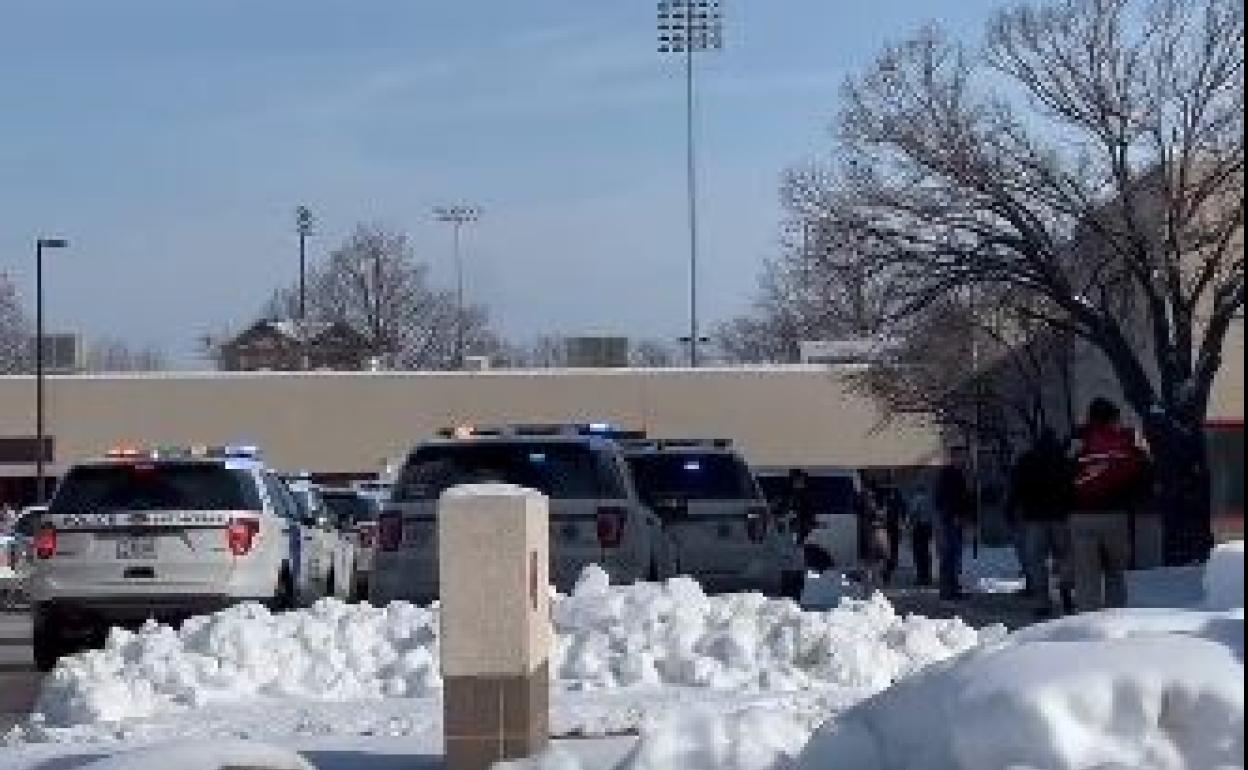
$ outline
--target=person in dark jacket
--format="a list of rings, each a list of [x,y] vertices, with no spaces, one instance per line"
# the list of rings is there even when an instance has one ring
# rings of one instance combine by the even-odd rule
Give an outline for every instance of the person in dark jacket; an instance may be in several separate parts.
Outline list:
[[[1127,598],[1125,574],[1131,558],[1131,518],[1142,502],[1147,489],[1151,462],[1135,431],[1122,425],[1119,407],[1107,399],[1097,398],[1090,403],[1086,425],[1078,433],[1074,457],[1076,466],[1073,487],[1074,501],[1070,521],[1075,603],[1080,611],[1126,606]]]
[[[965,528],[974,523],[976,515],[974,499],[963,468],[969,462],[965,450],[954,450],[953,463],[942,468],[937,484],[935,502],[940,530],[940,596],[945,599],[958,599],[964,597],[960,584]]]
[[[899,565],[901,543],[904,526],[908,518],[907,503],[900,490],[895,486],[889,486],[882,491],[883,503],[888,544],[887,556],[884,568],[883,578],[885,585],[890,585]]]
[[[1031,447],[1020,456],[1013,470],[1010,493],[1007,503],[1007,517],[1016,521],[1022,532],[1024,570],[1041,614],[1051,614],[1054,609],[1050,594],[1050,556],[1058,570],[1060,594],[1065,607],[1069,612],[1072,586],[1070,548],[1069,515],[1073,492],[1074,466],[1065,455],[1055,432],[1046,426]]]

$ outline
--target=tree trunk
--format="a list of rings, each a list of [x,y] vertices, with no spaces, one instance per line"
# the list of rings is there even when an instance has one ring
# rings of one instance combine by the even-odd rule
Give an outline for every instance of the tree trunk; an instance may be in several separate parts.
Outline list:
[[[1211,509],[1211,478],[1204,424],[1198,419],[1182,421],[1161,415],[1147,419],[1146,430],[1155,463],[1154,502],[1161,512],[1164,525],[1164,553],[1167,566],[1189,564],[1207,559],[1213,544]]]

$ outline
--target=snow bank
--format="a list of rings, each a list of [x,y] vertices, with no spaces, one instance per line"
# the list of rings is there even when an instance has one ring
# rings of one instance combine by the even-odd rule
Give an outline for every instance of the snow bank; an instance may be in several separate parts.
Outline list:
[[[792,602],[748,594],[707,597],[693,580],[679,578],[660,584],[609,586],[605,572],[589,567],[570,597],[558,597],[552,608],[556,632],[551,669],[557,685],[568,690],[608,690],[638,686],[675,685],[747,692],[785,692],[844,686],[874,692],[923,667],[1003,634],[1001,628],[978,632],[959,621],[899,616],[881,595],[867,601],[848,600],[829,612],[806,612]],[[243,605],[187,621],[180,630],[151,623],[136,632],[113,630],[104,648],[63,659],[45,683],[38,707],[49,726],[89,724],[156,715],[216,703],[295,698],[336,701],[428,696],[440,690],[437,610],[396,602],[383,609],[325,599],[306,610],[274,615],[259,605]]]
[[[179,741],[126,751],[79,766],[79,770],[169,770],[175,767],[179,770],[220,770],[224,768],[253,768],[257,770],[316,770],[313,766],[293,751],[252,741]]]
[[[1231,609],[1244,607],[1244,541],[1238,541],[1217,546],[1213,551],[1205,570],[1205,604],[1210,609]]]
[[[810,736],[811,727],[790,714],[770,709],[749,708],[728,715],[701,711],[669,716],[643,726],[637,745],[615,770],[768,770],[789,770]],[[587,765],[565,748],[555,746],[537,759],[498,764],[493,770],[602,770]]]
[[[995,770],[1008,767],[1072,770],[1090,768],[1134,768],[1164,770],[1242,767],[1244,751],[1243,613],[1139,609],[1075,616],[1035,626],[906,680],[839,716],[815,733],[796,766],[799,770],[851,767],[860,770]]]

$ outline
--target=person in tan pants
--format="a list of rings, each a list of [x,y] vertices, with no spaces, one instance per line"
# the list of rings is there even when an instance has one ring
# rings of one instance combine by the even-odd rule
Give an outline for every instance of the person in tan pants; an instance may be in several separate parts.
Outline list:
[[[1121,413],[1116,405],[1104,398],[1097,398],[1090,404],[1087,423],[1079,433],[1075,455],[1076,471],[1074,486],[1075,505],[1070,517],[1070,527],[1075,606],[1082,612],[1125,606],[1128,599],[1125,574],[1131,560],[1130,516],[1140,503],[1147,481],[1149,460],[1134,431],[1121,425]]]

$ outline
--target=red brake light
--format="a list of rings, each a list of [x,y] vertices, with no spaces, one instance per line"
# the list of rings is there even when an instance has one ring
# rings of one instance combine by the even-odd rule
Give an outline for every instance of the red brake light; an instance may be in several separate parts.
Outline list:
[[[398,551],[402,540],[402,517],[398,512],[385,512],[378,518],[377,535],[378,547],[383,551]]]
[[[621,546],[627,515],[625,508],[611,508],[599,508],[597,515],[597,535],[599,543],[602,548],[616,548]]]
[[[34,539],[34,546],[35,554],[38,559],[50,559],[55,555],[57,547],[57,531],[52,525],[43,525],[37,532]]]
[[[376,524],[369,523],[360,525],[358,532],[358,537],[360,548],[373,548],[376,538]]]
[[[232,554],[236,556],[244,556],[251,551],[255,537],[259,530],[259,520],[249,518],[237,518],[231,520],[227,528],[227,544]]]

